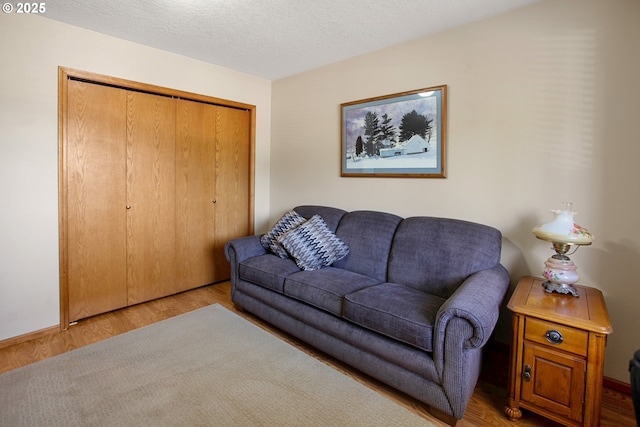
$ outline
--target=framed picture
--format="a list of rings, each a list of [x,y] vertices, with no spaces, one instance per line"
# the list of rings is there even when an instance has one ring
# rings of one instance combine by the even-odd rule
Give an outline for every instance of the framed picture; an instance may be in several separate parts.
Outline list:
[[[447,85],[438,86],[341,104],[341,177],[404,177],[445,178],[447,107]]]

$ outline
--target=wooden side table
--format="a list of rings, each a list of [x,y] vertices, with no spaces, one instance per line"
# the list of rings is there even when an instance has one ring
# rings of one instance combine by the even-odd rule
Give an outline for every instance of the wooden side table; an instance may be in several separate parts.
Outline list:
[[[520,406],[567,426],[578,426],[597,427],[600,423],[600,415],[604,354],[607,335],[613,332],[602,293],[597,289],[575,285],[580,297],[555,293],[546,293],[542,285],[544,279],[525,276],[519,282],[508,304],[508,308],[513,312],[513,338],[512,342],[508,400],[504,411],[512,421],[522,417]]]

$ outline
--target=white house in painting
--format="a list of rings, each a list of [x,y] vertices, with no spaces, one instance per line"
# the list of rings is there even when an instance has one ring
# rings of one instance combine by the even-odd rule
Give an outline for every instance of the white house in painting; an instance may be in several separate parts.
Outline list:
[[[389,157],[412,154],[427,152],[430,147],[428,142],[418,135],[414,135],[408,140],[402,142],[395,147],[389,148],[380,149],[380,157]]]

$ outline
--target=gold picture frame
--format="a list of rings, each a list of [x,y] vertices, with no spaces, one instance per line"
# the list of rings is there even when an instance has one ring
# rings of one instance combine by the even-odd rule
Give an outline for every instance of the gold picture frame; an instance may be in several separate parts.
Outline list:
[[[446,178],[447,96],[447,85],[431,87],[345,103],[341,104],[341,177],[402,177],[425,178]]]

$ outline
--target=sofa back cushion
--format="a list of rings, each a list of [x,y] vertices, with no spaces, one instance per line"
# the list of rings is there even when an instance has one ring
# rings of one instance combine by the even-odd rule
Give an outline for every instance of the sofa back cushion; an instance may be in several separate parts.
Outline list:
[[[500,231],[488,226],[460,220],[428,217],[410,217],[400,223],[394,236],[388,270],[388,278],[390,282],[406,285],[443,298],[449,298],[466,278],[475,272],[492,267],[499,263],[502,240]]]
[[[398,224],[402,221],[401,217],[388,213],[373,211],[352,211],[343,216],[336,231],[336,235],[349,246],[349,254],[341,260],[334,263],[333,266],[371,277],[383,282],[387,281],[387,270],[391,245]]]
[[[294,208],[293,210],[307,219],[311,219],[316,214],[321,216],[330,230],[335,233],[338,225],[341,219],[347,212],[341,209],[331,207],[311,205],[302,205]]]

